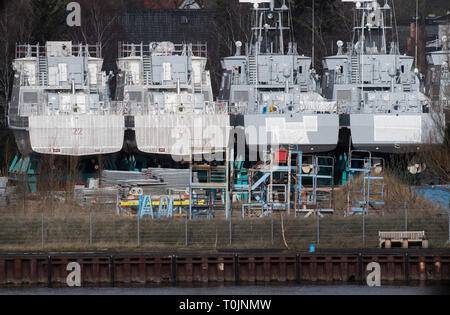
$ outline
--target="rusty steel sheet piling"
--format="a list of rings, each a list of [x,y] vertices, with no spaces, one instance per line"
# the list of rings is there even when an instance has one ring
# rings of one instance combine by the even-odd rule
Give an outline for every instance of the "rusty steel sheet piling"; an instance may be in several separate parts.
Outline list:
[[[108,286],[142,284],[198,283],[219,282],[223,283],[292,282],[296,283],[320,281],[345,283],[365,281],[368,272],[366,268],[372,262],[380,263],[381,270],[381,281],[387,282],[404,281],[450,281],[450,251],[423,251],[401,252],[390,251],[386,252],[363,252],[355,250],[339,253],[247,253],[243,252],[235,253],[196,254],[135,253],[0,253],[0,286],[17,285],[30,285],[65,286],[68,274],[67,267],[70,262],[77,262],[81,268],[81,284],[93,286]]]

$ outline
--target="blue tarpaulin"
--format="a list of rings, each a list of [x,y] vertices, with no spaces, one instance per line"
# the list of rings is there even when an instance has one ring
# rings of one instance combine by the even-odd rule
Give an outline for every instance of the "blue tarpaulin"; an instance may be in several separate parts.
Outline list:
[[[414,187],[413,186],[413,190],[418,194],[422,196],[434,204],[441,206],[445,210],[449,211],[450,201],[450,185],[436,185],[438,186]]]

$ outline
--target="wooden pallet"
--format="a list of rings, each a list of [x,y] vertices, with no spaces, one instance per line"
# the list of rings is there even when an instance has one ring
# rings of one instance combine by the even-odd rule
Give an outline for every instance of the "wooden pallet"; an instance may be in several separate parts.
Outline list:
[[[417,244],[418,242],[424,248],[428,248],[428,241],[425,236],[425,231],[410,231],[412,232],[404,231],[400,232],[379,232],[379,245],[381,249],[384,245],[385,248],[391,248],[393,243],[400,243],[402,248],[408,248],[411,243]]]

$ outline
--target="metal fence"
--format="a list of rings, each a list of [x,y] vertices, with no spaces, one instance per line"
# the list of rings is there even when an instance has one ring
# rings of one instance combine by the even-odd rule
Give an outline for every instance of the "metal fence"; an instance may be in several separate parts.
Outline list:
[[[373,215],[344,217],[339,215],[300,217],[288,217],[278,213],[264,218],[252,219],[233,218],[229,220],[221,219],[203,219],[189,220],[185,217],[155,219],[132,216],[127,217],[110,214],[91,207],[81,212],[73,211],[62,215],[44,208],[31,214],[24,211],[0,215],[0,250],[15,249],[54,249],[60,250],[98,248],[111,249],[202,249],[209,250],[233,248],[247,249],[252,248],[304,249],[313,243],[319,248],[375,248],[379,246],[378,233],[396,231],[424,231],[431,247],[448,247],[450,239],[450,218],[447,212],[438,213],[433,215],[407,215],[407,210],[401,215]],[[409,209],[410,213],[417,212]]]

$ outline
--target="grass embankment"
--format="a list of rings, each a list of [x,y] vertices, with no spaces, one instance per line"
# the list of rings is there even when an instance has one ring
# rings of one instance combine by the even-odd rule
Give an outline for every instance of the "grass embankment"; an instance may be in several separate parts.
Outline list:
[[[0,250],[181,250],[212,251],[229,248],[256,248],[305,249],[312,242],[322,248],[363,248],[363,216],[344,216],[347,205],[347,193],[352,186],[348,185],[336,189],[335,194],[336,212],[332,215],[327,215],[319,220],[312,216],[308,218],[281,217],[279,213],[262,219],[243,219],[233,216],[230,235],[230,223],[223,219],[200,219],[187,222],[184,218],[153,220],[149,218],[140,220],[138,245],[138,217],[127,217],[115,215],[115,208],[98,206],[93,208],[92,223],[92,236],[90,232],[90,211],[72,201],[60,202],[56,200],[55,195],[48,197],[35,196],[25,201],[18,199],[15,207],[0,210]],[[365,218],[365,246],[369,248],[378,247],[378,231],[405,231],[405,215],[404,202],[408,202],[408,230],[425,231],[431,247],[445,247],[448,239],[448,215],[438,207],[433,205],[413,192],[409,186],[389,175],[385,175],[386,190],[384,216],[380,209],[372,210],[370,215]],[[42,208],[44,211],[44,222],[42,231]],[[42,232],[45,246],[42,249]],[[352,187],[359,183],[359,177]]]
[[[433,204],[429,201],[414,192],[410,185],[406,184],[393,175],[384,172],[384,195],[385,207],[378,206],[374,208],[378,213],[383,209],[385,214],[401,216],[404,214],[405,203],[407,203],[408,211],[409,215],[429,216],[432,217],[442,213],[442,209],[438,206]],[[362,183],[363,179],[360,177],[344,186],[335,188],[335,208],[337,214],[344,214],[344,213],[348,206],[348,193],[352,190],[362,190]],[[379,183],[374,181],[373,195],[371,200],[378,200],[380,188],[375,185]],[[360,195],[354,194],[355,199],[361,200],[364,198]]]
[[[306,248],[311,243],[317,244],[321,248],[363,248],[363,225],[362,216],[345,217],[338,214],[326,216],[317,221],[316,217],[302,218],[284,217],[282,222],[279,214],[261,219],[232,219],[230,236],[230,223],[222,219],[200,219],[187,222],[182,218],[154,220],[141,218],[139,231],[140,237],[138,248],[138,217],[124,217],[113,214],[112,210],[98,207],[93,209],[92,224],[92,244],[90,233],[90,219],[89,210],[72,203],[63,204],[55,203],[45,208],[43,229],[44,241],[44,248],[42,248],[42,214],[38,207],[33,207],[33,202],[28,201],[26,209],[5,210],[0,219],[0,250],[177,250],[203,250],[208,251],[229,248],[276,248],[293,250]],[[430,247],[444,247],[448,238],[448,219],[445,213],[436,209],[427,208],[423,209],[408,209],[408,230],[424,230],[430,242]],[[391,209],[383,215],[370,215],[365,218],[365,247],[374,248],[378,246],[378,231],[405,231],[404,209],[395,210]]]

